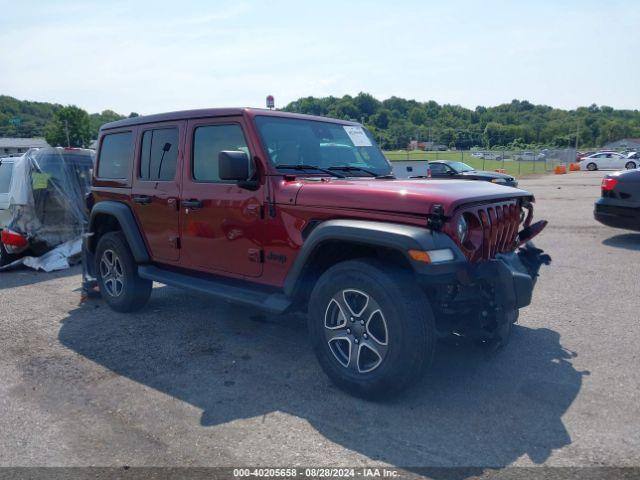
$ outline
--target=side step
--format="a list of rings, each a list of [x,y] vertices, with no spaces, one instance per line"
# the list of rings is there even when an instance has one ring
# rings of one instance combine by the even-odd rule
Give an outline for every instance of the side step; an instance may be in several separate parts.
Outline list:
[[[253,288],[244,286],[240,286],[220,280],[195,277],[171,271],[148,265],[140,265],[137,270],[140,277],[178,288],[201,292],[231,303],[250,306],[271,313],[283,313],[291,304],[291,300],[282,293],[268,293],[257,287]]]

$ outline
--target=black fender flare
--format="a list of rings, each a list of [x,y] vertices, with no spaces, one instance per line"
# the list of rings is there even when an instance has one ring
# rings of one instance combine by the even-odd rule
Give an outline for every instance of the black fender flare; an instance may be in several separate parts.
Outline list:
[[[290,296],[294,295],[299,280],[303,275],[309,260],[313,254],[325,241],[338,241],[366,246],[382,247],[398,251],[407,259],[417,273],[434,275],[454,272],[462,263],[466,264],[466,259],[455,243],[446,234],[428,229],[425,217],[425,227],[375,221],[357,220],[328,220],[321,223],[312,230],[302,246],[285,280],[283,287],[284,293]],[[454,260],[445,264],[432,265],[414,261],[408,256],[408,251],[412,249],[421,250],[431,250],[449,248],[454,252]]]
[[[128,243],[132,253],[137,263],[147,263],[151,260],[149,254],[136,220],[130,207],[124,203],[116,201],[101,201],[92,208],[89,223],[89,233],[95,233],[95,220],[97,216],[102,214],[112,216],[116,218]]]

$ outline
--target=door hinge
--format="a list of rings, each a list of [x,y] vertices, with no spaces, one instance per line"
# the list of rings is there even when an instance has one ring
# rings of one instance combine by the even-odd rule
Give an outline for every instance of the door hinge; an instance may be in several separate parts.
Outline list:
[[[265,259],[264,254],[264,250],[260,249],[250,248],[248,251],[248,257],[251,262],[258,263],[264,263]]]
[[[176,237],[171,237],[169,240],[170,245],[174,248],[176,249],[180,249],[181,248],[181,244],[180,237],[174,236]]]

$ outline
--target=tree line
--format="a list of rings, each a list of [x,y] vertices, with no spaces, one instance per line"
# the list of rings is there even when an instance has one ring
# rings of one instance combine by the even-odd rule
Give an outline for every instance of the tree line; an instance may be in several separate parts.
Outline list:
[[[380,101],[368,93],[360,93],[355,96],[304,97],[290,103],[282,109],[286,111],[359,121],[367,125],[383,149],[405,149],[411,140],[427,141],[459,149],[506,147],[510,148],[565,147],[577,145],[585,147],[596,147],[625,137],[640,137],[640,111],[615,109],[611,107],[592,105],[571,110],[563,110],[544,105],[535,105],[525,100],[518,100],[492,107],[479,106],[473,109],[447,104],[441,105],[434,101],[422,102],[395,97]],[[96,138],[101,124],[126,117],[111,110],[90,114],[79,107],[41,102],[22,101],[8,96],[0,96],[0,137],[44,137],[50,145],[88,146]],[[133,111],[129,117],[138,115]]]
[[[58,104],[43,102],[22,101],[12,97],[0,95],[0,137],[44,137],[50,145],[55,146],[88,147],[97,137],[100,126],[109,122],[125,118],[126,117],[111,110],[90,114],[77,106],[71,105],[65,106]],[[137,113],[133,112],[128,117],[137,116]]]
[[[355,120],[363,123],[370,129],[383,149],[403,149],[411,140],[428,141],[459,149],[505,147],[513,148],[558,147],[576,146],[576,137],[580,146],[596,147],[615,140],[628,137],[640,137],[640,110],[620,110],[605,106],[592,105],[571,110],[563,110],[544,105],[535,105],[525,100],[517,100],[493,107],[479,106],[472,110],[458,105],[441,105],[434,101],[421,102],[395,97],[380,101],[368,93],[360,93],[355,96],[331,97],[305,97],[292,102],[284,107],[286,111]]]

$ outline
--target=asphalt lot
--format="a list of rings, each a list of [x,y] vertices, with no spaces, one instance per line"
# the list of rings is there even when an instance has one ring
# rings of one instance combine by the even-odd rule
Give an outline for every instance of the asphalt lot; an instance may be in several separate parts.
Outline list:
[[[350,397],[332,386],[319,368],[307,342],[305,326],[298,317],[263,319],[248,311],[218,303],[205,296],[158,286],[148,307],[136,315],[116,314],[98,300],[79,305],[79,269],[49,274],[21,270],[0,275],[0,466],[168,465],[213,466],[362,465],[376,463],[398,466],[495,466],[524,465],[585,466],[640,466],[640,276],[640,235],[607,228],[593,221],[592,210],[603,172],[580,172],[561,176],[548,175],[522,180],[521,185],[537,196],[536,218],[551,222],[536,244],[552,255],[554,264],[544,269],[531,306],[523,310],[509,347],[492,357],[466,344],[440,346],[435,366],[417,387],[394,401],[372,403]]]

